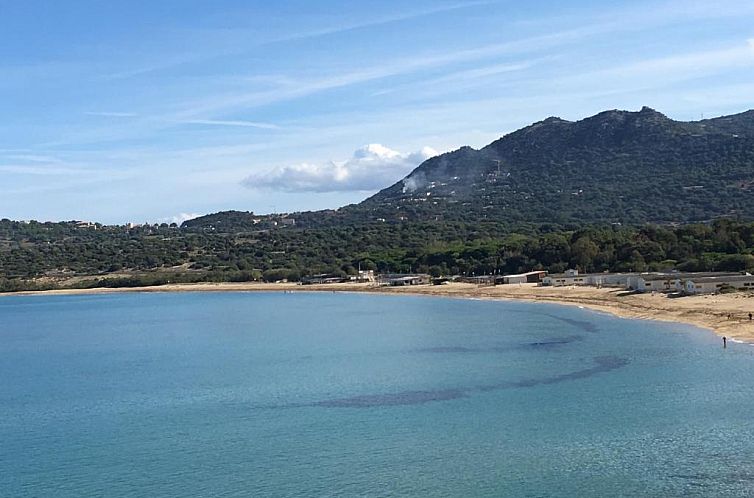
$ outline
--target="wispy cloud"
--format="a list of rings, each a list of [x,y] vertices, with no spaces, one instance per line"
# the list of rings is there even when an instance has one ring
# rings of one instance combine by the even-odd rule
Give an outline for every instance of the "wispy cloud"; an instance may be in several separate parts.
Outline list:
[[[88,111],[84,113],[85,115],[103,117],[111,117],[126,118],[137,117],[139,114],[128,112],[118,112],[96,111]]]
[[[211,58],[210,52],[202,55],[180,55],[172,57],[163,56],[162,60],[151,64],[147,63],[138,67],[133,67],[129,69],[125,69],[100,76],[101,79],[113,81],[120,80],[124,80],[150,74],[161,70],[165,70],[186,64],[199,61],[205,58]]]
[[[597,86],[615,91],[637,91],[649,87],[656,88],[660,86],[708,76],[732,69],[754,67],[754,47],[745,41],[733,45],[713,49],[688,52],[662,57],[654,57],[628,62],[597,70],[559,78],[557,83],[578,88],[593,88]]]
[[[194,120],[189,120],[184,122],[188,124],[214,126],[242,127],[246,127],[262,129],[275,130],[280,129],[280,126],[274,124],[240,120],[219,120],[198,119]]]
[[[429,86],[433,78],[438,80],[432,95],[441,92],[443,82],[469,86],[488,78],[508,72],[526,69],[518,65],[526,62],[501,63],[499,58],[533,53],[533,57],[551,56],[567,46],[595,37],[655,28],[676,21],[669,6],[678,6],[677,2],[660,5],[657,10],[661,15],[630,9],[616,19],[603,20],[564,30],[452,51],[435,51],[381,61],[373,60],[368,67],[330,70],[323,66],[322,72],[309,76],[291,74],[253,75],[256,79],[277,83],[273,87],[240,92],[208,92],[198,97],[171,104],[169,108],[153,109],[135,122],[121,128],[82,130],[44,144],[48,146],[64,145],[68,143],[90,143],[148,136],[161,130],[184,124],[215,126],[254,127],[261,129],[275,129],[268,123],[226,119],[227,114],[286,102],[390,78],[415,78],[419,88],[424,80]],[[694,4],[693,16],[718,15],[731,16],[737,11],[730,5],[717,12],[713,7]],[[479,67],[466,68],[455,76],[435,77],[437,70],[455,65],[471,65],[481,63]],[[426,10],[424,15],[437,11],[476,5],[476,3],[467,3]],[[138,117],[132,113],[102,112],[97,115],[115,117]],[[373,96],[393,89],[375,90]],[[371,21],[357,24],[369,25]],[[387,22],[383,19],[374,22]],[[394,18],[411,17],[407,15]]]
[[[269,40],[266,44],[278,43],[310,39],[337,34],[399,22],[406,21],[452,11],[499,3],[499,0],[481,0],[477,1],[473,1],[449,4],[427,9],[411,11],[400,14],[374,18],[366,21],[343,24],[336,26],[290,34],[275,39]]]
[[[427,147],[415,153],[404,154],[378,144],[371,144],[355,151],[350,159],[338,162],[332,161],[322,164],[305,163],[280,167],[266,173],[252,175],[243,180],[242,184],[248,188],[274,190],[288,192],[325,192],[348,191],[369,191],[382,188],[400,179],[425,160],[437,154],[433,149]]]
[[[35,166],[14,164],[12,165],[0,165],[0,172],[8,174],[39,176],[85,176],[91,174],[91,171],[77,168],[55,166]]]
[[[269,90],[238,93],[227,93],[210,96],[201,100],[185,103],[182,110],[177,113],[178,118],[188,119],[192,116],[217,113],[232,109],[248,109],[280,102],[288,101],[327,91],[397,76],[406,75],[462,62],[466,63],[482,59],[541,50],[575,41],[582,38],[610,31],[615,28],[615,24],[591,26],[513,41],[454,51],[421,55],[384,62],[374,61],[369,68],[317,78],[295,80],[291,79],[289,84]]]
[[[554,49],[560,50],[569,45],[603,35],[647,30],[676,22],[668,7],[672,4],[664,4],[656,10],[663,15],[652,16],[652,12],[628,10],[607,20],[601,20],[567,29],[451,51],[437,51],[384,61],[372,61],[368,68],[361,67],[352,71],[341,71],[337,74],[314,78],[297,78],[289,75],[283,84],[273,89],[258,91],[209,95],[202,99],[185,103],[177,115],[186,118],[197,115],[219,113],[230,109],[251,108],[298,99],[323,92],[398,76],[405,76],[458,64],[470,64],[478,61],[493,60],[506,56],[539,53],[541,57],[552,56],[548,51]],[[714,9],[700,7],[693,13],[698,16],[714,15]],[[474,71],[480,72],[477,76],[484,76],[484,67],[470,69],[468,77],[474,77]],[[733,15],[734,11],[724,10],[716,14],[726,17]],[[498,70],[505,71],[501,64]],[[739,14],[748,11],[737,10]]]
[[[126,19],[111,19],[119,30],[83,36],[61,31],[30,46],[0,64],[2,94],[6,96],[0,134],[0,178],[4,179],[0,211],[25,217],[47,204],[49,212],[81,213],[76,217],[121,219],[149,212],[161,215],[272,204],[295,210],[358,200],[363,193],[397,181],[416,164],[400,152],[372,151],[360,158],[349,153],[368,136],[406,152],[428,143],[443,150],[462,145],[480,146],[505,133],[552,114],[575,120],[606,108],[638,109],[643,103],[681,119],[735,112],[754,105],[751,87],[754,3],[743,0],[669,0],[630,2],[540,4],[513,10],[511,2],[465,2],[458,0],[407,2],[352,2],[347,9],[300,4],[304,9],[269,4],[252,12],[237,2],[219,0],[210,7],[186,7],[184,16],[150,12],[156,22],[136,27]],[[84,15],[71,21],[82,27],[92,24]],[[0,40],[14,46],[13,34],[0,34]],[[60,51],[50,43],[67,43],[70,50]],[[299,193],[332,191],[329,195],[299,195]],[[122,171],[132,175],[121,182]]]
[[[435,78],[423,79],[420,81],[396,86],[382,90],[373,93],[374,96],[385,95],[399,91],[404,91],[409,88],[422,88],[426,90],[419,93],[425,98],[427,94],[426,89],[431,89],[433,94],[444,93],[457,89],[460,83],[462,87],[476,86],[493,78],[510,73],[523,71],[532,67],[544,59],[539,59],[520,62],[486,65],[476,68],[453,72],[444,76]]]
[[[399,14],[383,15],[376,15],[370,19],[354,22],[347,22],[321,28],[288,33],[278,36],[259,39],[250,44],[248,40],[258,37],[253,30],[244,29],[230,30],[226,29],[218,30],[207,30],[202,33],[207,39],[222,38],[230,34],[234,34],[236,40],[244,40],[246,43],[233,43],[229,44],[231,48],[225,47],[213,50],[205,50],[201,53],[190,55],[180,54],[163,61],[110,73],[103,77],[109,80],[119,80],[137,77],[187,64],[247,53],[253,49],[278,44],[311,40],[384,25],[401,22],[458,10],[499,3],[500,0],[476,0],[478,1],[459,2],[423,9],[413,10]]]
[[[12,154],[4,156],[5,159],[13,161],[19,161],[37,163],[60,163],[63,161],[56,157],[48,155],[28,154]]]

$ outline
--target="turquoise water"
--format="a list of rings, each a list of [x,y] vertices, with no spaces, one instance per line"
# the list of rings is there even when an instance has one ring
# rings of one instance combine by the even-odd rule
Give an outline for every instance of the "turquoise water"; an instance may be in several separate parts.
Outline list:
[[[350,294],[128,294],[89,296],[4,297],[0,302],[0,496],[417,496],[754,496],[754,347],[732,343],[726,351],[712,333],[685,326],[619,319],[579,309],[551,305]]]

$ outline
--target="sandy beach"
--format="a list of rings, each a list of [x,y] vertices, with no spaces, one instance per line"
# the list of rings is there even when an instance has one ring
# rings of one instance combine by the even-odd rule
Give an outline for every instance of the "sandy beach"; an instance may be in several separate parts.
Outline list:
[[[290,292],[374,292],[388,294],[407,294],[479,299],[522,300],[580,306],[626,318],[655,320],[685,323],[709,329],[721,336],[754,343],[754,321],[749,320],[748,314],[754,311],[754,294],[744,293],[705,296],[669,297],[660,293],[633,294],[620,289],[585,287],[540,287],[533,284],[486,286],[458,283],[437,286],[379,287],[372,284],[335,284],[303,286],[291,283],[268,284],[252,283],[222,283],[178,284],[150,287],[128,288],[69,289],[38,292],[24,292],[4,295],[58,295],[99,294],[123,292],[220,292],[225,291]]]

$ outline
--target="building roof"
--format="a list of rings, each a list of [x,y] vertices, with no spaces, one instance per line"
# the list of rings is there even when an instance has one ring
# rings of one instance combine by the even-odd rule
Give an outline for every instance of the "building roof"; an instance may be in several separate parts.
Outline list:
[[[739,275],[717,276],[711,276],[695,278],[689,278],[689,280],[696,284],[699,283],[717,283],[749,281],[754,282],[754,275]]]
[[[608,273],[588,274],[581,274],[583,273],[573,274],[561,273],[559,274],[551,274],[546,276],[545,278],[549,277],[552,278],[583,278],[591,276],[602,275],[612,275]],[[616,274],[611,274],[614,275]]]
[[[532,275],[539,275],[544,273],[544,274],[548,273],[544,270],[539,270],[535,271],[532,271],[524,273],[518,274],[504,275],[505,278],[524,277],[526,277]]]
[[[678,272],[672,272],[668,273],[657,273],[641,274],[637,275],[646,281],[669,280],[679,279],[683,280],[703,278],[714,277],[728,277],[741,276],[741,272],[688,272],[684,273]]]

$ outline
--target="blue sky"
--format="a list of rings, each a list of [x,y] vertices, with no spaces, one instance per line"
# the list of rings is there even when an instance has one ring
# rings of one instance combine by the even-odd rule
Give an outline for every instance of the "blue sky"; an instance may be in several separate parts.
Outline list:
[[[688,120],[740,112],[754,107],[754,4],[750,1],[413,1],[193,1],[0,0],[0,218],[51,220],[85,219],[112,223],[179,220],[191,215],[230,209],[251,210],[261,213],[337,207],[357,201],[401,178],[426,157],[465,145],[480,147],[506,133],[551,115],[574,120],[611,108],[637,110],[645,104],[677,119]]]

